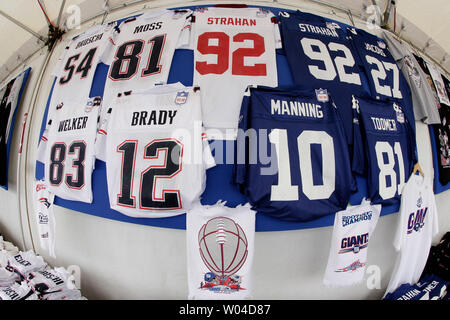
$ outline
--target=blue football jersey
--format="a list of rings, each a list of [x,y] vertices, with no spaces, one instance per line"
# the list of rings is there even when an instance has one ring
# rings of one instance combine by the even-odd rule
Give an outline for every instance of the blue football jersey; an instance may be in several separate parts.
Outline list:
[[[352,118],[351,103],[352,95],[364,96],[364,94],[369,95],[369,89],[364,78],[364,72],[360,69],[345,30],[337,23],[316,15],[297,11],[293,13],[280,13],[280,27],[284,50],[295,84],[310,89],[323,87],[329,91],[338,107],[344,126],[349,144],[352,140]]]
[[[408,84],[391,53],[389,51],[387,45],[384,40],[361,29],[347,28],[347,32],[357,60],[361,68],[365,73],[368,80],[372,98],[378,100],[390,100],[397,101],[403,106],[404,112],[414,131],[415,125],[412,104],[411,92]]]
[[[355,173],[367,176],[368,194],[373,204],[394,204],[400,201],[401,192],[412,171],[414,164],[413,157],[414,151],[413,142],[414,134],[401,106],[397,102],[381,101],[365,98],[354,97],[353,107],[354,113],[354,142],[352,168]]]
[[[351,192],[356,188],[351,170],[349,151],[341,119],[327,90],[306,90],[297,88],[276,88],[258,87],[247,90],[242,103],[237,142],[237,157],[234,169],[234,181],[239,185],[256,211],[284,220],[297,221],[308,221],[346,209]]]

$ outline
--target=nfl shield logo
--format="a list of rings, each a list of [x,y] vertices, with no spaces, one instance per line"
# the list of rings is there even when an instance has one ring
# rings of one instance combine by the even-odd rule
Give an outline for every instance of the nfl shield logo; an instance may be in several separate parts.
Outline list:
[[[326,89],[317,89],[315,90],[317,99],[320,102],[328,102],[329,100],[328,93]]]
[[[177,93],[175,100],[175,104],[180,105],[185,104],[187,100],[188,96],[188,92],[185,91],[181,91]]]

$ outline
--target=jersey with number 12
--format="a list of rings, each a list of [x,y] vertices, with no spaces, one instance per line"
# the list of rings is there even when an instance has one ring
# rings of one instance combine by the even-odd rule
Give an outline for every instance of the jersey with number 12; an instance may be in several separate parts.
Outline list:
[[[257,8],[233,8],[209,7],[198,9],[195,13],[195,21],[192,25],[192,40],[191,46],[194,51],[194,85],[200,85],[202,92],[203,120],[206,128],[227,129],[236,129],[238,125],[239,110],[244,92],[248,85],[278,86],[275,49],[280,47],[281,43],[277,21],[275,17],[271,12]]]

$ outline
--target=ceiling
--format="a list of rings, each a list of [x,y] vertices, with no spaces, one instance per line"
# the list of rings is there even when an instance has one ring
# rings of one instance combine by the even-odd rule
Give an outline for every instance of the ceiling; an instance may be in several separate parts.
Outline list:
[[[79,9],[81,22],[88,21],[94,17],[105,17],[120,8],[127,7],[136,7],[136,11],[145,7],[197,5],[208,3],[215,3],[224,1],[133,0],[15,0],[13,1],[2,1],[0,5],[0,42],[4,44],[0,57],[0,82],[6,79],[14,70],[18,66],[26,62],[27,58],[44,46],[48,31],[48,19],[53,25],[57,25],[59,18],[59,25],[67,30],[66,21],[74,18],[73,13]],[[435,62],[441,65],[444,70],[450,72],[450,42],[450,38],[447,33],[450,28],[450,0],[396,0],[396,7],[390,11],[389,27],[403,38],[424,52]],[[314,5],[329,9],[328,4],[332,6],[332,10],[346,12],[363,19],[369,17],[374,4],[378,5],[380,12],[384,12],[388,6],[388,0],[261,0],[250,3],[271,6],[288,6],[303,8]],[[240,1],[236,0],[227,2],[235,3]],[[22,28],[16,24],[22,24]]]

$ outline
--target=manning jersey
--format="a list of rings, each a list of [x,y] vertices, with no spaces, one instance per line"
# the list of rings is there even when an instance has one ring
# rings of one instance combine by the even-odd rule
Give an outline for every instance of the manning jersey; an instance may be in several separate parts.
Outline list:
[[[52,95],[52,105],[54,106],[62,101],[88,99],[94,74],[98,63],[102,61],[104,52],[110,42],[115,23],[105,25],[97,25],[92,27],[71,40],[60,57],[57,64],[54,69],[52,75],[57,78]]]
[[[281,44],[277,20],[271,12],[257,8],[237,8],[208,7],[195,10],[195,19],[192,25],[191,47],[194,51],[194,76],[193,83],[202,87],[202,97],[203,119],[205,127],[222,130],[238,128],[238,117],[243,95],[248,85],[262,85],[276,87],[278,83],[275,51]],[[208,135],[212,138],[214,131],[209,131]]]
[[[343,121],[349,144],[351,144],[352,130],[352,117],[351,100],[353,94],[363,95],[366,91],[363,86],[362,72],[357,64],[345,31],[335,22],[313,14],[297,11],[292,13],[280,12],[280,26],[283,43],[283,48],[288,61],[295,84],[309,89],[324,88],[329,91],[338,107],[339,112]]]
[[[48,122],[47,127],[40,141],[37,160],[45,164],[45,182],[50,192],[63,199],[91,203],[92,199],[91,174],[94,168],[95,160],[95,154],[94,150],[101,99],[98,97],[87,100],[87,103],[71,102],[62,102],[55,107],[52,117]]]
[[[128,216],[153,218],[173,216],[185,212],[195,200],[197,202],[205,187],[206,175],[205,170],[214,164],[207,140],[203,131],[200,98],[200,89],[196,87],[185,87],[180,83],[158,86],[148,90],[123,94],[115,100],[100,127],[96,144],[96,153],[98,158],[106,162],[107,179],[110,207]]]
[[[354,97],[354,128],[353,171],[361,175],[367,175],[368,193],[372,203],[386,205],[398,203],[404,185],[412,170],[414,163],[414,133],[400,105],[395,102],[381,101]]]
[[[113,34],[112,40],[102,62],[110,66],[106,80],[103,98],[103,110],[107,110],[110,102],[116,97],[118,93],[130,90],[141,90],[150,88],[156,83],[166,83],[169,73],[174,52],[176,48],[180,48],[189,45],[190,19],[187,19],[192,10],[165,10],[150,11],[138,16],[123,21],[116,29]]]
[[[354,185],[354,180],[351,172],[349,151],[341,119],[334,104],[326,90],[301,90],[297,88],[274,89],[268,88],[251,88],[244,98],[241,113],[237,144],[238,151],[235,168],[234,179],[256,210],[283,220],[300,221],[309,221],[345,209]]]

